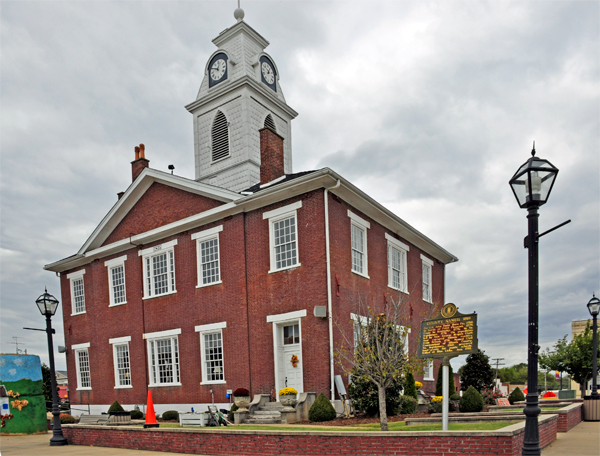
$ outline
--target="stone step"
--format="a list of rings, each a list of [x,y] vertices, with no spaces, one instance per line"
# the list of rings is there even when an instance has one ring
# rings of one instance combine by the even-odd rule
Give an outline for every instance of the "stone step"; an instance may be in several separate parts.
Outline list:
[[[280,417],[281,415],[282,414],[278,411],[272,410],[259,410],[255,412],[254,411],[253,416],[263,416],[261,417],[267,416]]]
[[[260,407],[260,410],[280,410],[284,408],[282,404],[279,402],[271,402],[265,404]]]

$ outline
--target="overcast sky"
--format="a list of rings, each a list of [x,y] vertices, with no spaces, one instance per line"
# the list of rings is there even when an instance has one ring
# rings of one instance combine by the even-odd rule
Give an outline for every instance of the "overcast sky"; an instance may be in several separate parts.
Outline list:
[[[600,3],[596,1],[388,1],[243,1],[246,22],[272,43],[266,50],[279,67],[281,87],[289,105],[300,113],[292,125],[294,172],[329,166],[459,258],[460,262],[446,266],[446,302],[454,302],[462,313],[478,312],[479,345],[493,358],[504,358],[507,365],[527,361],[527,251],[522,247],[527,228],[526,211],[518,207],[507,181],[529,157],[534,139],[538,156],[550,160],[560,171],[548,203],[540,209],[541,232],[571,218],[572,223],[540,239],[540,344],[545,348],[570,331],[570,321],[589,317],[586,306],[594,291],[600,294]],[[1,1],[1,352],[15,352],[13,336],[29,351],[48,361],[45,333],[21,330],[23,326],[44,328],[44,321],[33,301],[47,288],[60,299],[59,279],[42,266],[75,253],[130,183],[134,145],[144,142],[151,167],[166,171],[174,163],[176,174],[194,179],[192,117],[183,106],[195,100],[207,59],[216,48],[210,41],[234,22],[235,1]],[[52,321],[57,330],[56,345],[64,344],[61,311]],[[64,355],[57,355],[57,369],[65,369]],[[464,363],[463,356],[453,362],[455,368]]]

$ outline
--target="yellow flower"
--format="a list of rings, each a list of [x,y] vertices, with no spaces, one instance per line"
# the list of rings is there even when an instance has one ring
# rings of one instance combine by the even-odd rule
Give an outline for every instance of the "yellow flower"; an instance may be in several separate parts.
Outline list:
[[[421,382],[417,381],[415,381],[415,386],[418,388],[420,388],[424,385]]]
[[[436,396],[431,399],[431,402],[442,402],[443,398],[442,396]]]
[[[294,390],[296,389],[289,387],[287,387],[280,390],[279,393],[280,396],[285,395],[295,395],[297,394],[297,390]]]

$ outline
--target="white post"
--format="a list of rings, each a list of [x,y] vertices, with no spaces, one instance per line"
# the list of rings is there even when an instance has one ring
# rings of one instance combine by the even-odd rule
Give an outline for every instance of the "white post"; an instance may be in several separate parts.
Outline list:
[[[443,431],[448,431],[449,411],[449,362],[447,357],[444,356],[442,366],[443,375],[442,396],[443,396],[442,405]]]

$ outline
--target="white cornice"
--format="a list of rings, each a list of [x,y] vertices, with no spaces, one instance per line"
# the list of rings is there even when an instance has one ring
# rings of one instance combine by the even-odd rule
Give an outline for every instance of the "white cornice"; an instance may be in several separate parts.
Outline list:
[[[223,43],[238,34],[245,33],[247,34],[253,39],[264,49],[269,45],[269,42],[245,22],[242,20],[220,33],[217,37],[212,40],[213,44],[218,47],[221,47]]]
[[[201,98],[192,102],[185,106],[185,109],[192,113],[193,113],[203,106],[212,102],[222,96],[231,94],[231,92],[243,86],[247,86],[276,105],[276,107],[280,109],[293,119],[299,114],[283,101],[276,96],[273,92],[249,76],[245,75],[229,84],[225,85]]]

